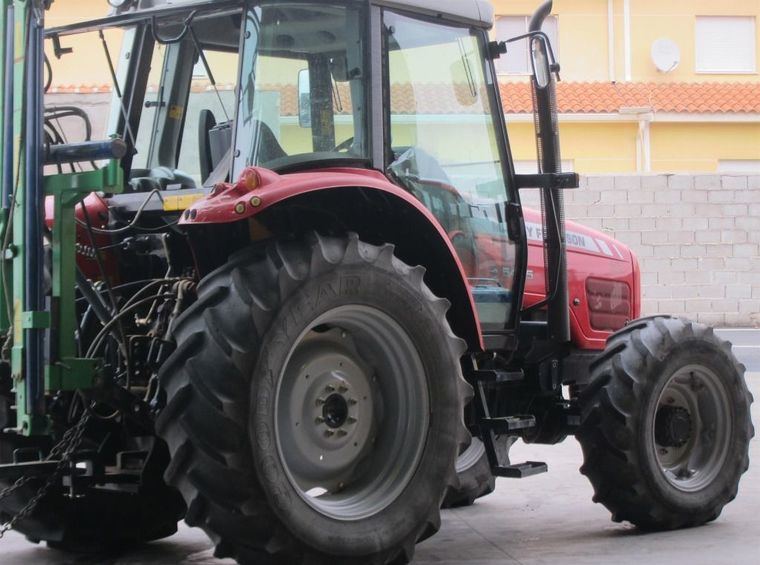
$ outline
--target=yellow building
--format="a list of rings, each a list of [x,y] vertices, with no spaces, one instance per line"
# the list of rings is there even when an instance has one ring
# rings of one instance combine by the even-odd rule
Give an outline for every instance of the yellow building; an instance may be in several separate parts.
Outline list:
[[[545,27],[563,68],[558,94],[565,168],[584,173],[633,172],[760,172],[760,43],[757,28],[760,0],[716,2],[712,0],[555,0],[553,16]],[[526,43],[510,44],[510,52],[496,63],[517,167],[526,171],[535,166],[535,144],[527,79],[529,67]],[[74,93],[109,84],[103,50],[95,33],[76,46],[93,52],[92,66],[74,66],[65,59],[54,62],[54,91]],[[540,0],[493,0],[497,18],[493,36],[500,41],[526,32],[528,18]],[[105,0],[56,0],[48,17],[49,27],[104,15],[109,10]],[[110,31],[107,37],[113,53],[118,53],[119,34]]]
[[[757,65],[760,58],[757,24],[760,11],[759,0],[733,0],[727,3],[710,0],[555,0],[552,20],[544,29],[553,41],[561,65],[563,82],[559,86],[558,100],[566,166],[583,173],[628,172],[760,172],[760,78]],[[519,46],[497,64],[516,160],[530,164],[535,158],[532,121],[527,91],[518,84],[526,80],[527,58],[524,46]],[[536,0],[493,0],[497,17],[494,36],[499,39],[525,32],[527,16],[535,9]]]

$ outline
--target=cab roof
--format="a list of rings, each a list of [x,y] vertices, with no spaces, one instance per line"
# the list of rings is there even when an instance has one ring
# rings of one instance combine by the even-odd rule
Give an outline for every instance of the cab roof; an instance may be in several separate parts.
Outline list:
[[[377,5],[390,7],[429,15],[440,18],[458,20],[484,27],[490,28],[493,24],[493,8],[489,0],[354,0],[367,2]],[[203,4],[211,4],[208,0],[140,0],[125,3],[124,8],[116,9],[114,14],[133,13],[139,11],[156,8],[166,8],[176,6]]]
[[[123,3],[123,7],[113,9],[109,15],[103,18],[80,22],[46,30],[47,36],[60,36],[97,30],[106,27],[133,24],[160,15],[175,13],[180,14],[187,10],[204,9],[220,12],[241,6],[243,0],[135,0]],[[493,8],[488,0],[353,0],[353,1],[420,14],[447,21],[458,22],[487,29],[493,26]]]
[[[492,3],[487,0],[372,0],[372,4],[381,5],[425,13],[442,18],[459,20],[485,27],[490,29],[493,24],[494,15]]]

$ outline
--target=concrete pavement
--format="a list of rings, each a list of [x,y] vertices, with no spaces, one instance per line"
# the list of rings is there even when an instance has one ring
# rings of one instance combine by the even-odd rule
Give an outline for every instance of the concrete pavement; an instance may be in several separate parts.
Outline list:
[[[422,565],[498,565],[505,564],[620,565],[757,565],[760,561],[760,523],[757,512],[760,501],[760,442],[756,437],[751,444],[750,460],[754,463],[743,477],[737,499],[728,505],[719,519],[703,527],[673,532],[644,534],[627,524],[612,523],[604,506],[591,503],[592,487],[578,471],[583,456],[577,442],[571,439],[558,446],[526,446],[518,443],[512,453],[516,460],[542,460],[549,463],[549,473],[518,481],[498,479],[496,492],[468,508],[451,510],[444,513],[443,527],[437,536],[419,546],[415,563]],[[755,398],[760,398],[760,373],[750,373],[747,378]],[[753,405],[753,422],[760,422],[760,405]]]

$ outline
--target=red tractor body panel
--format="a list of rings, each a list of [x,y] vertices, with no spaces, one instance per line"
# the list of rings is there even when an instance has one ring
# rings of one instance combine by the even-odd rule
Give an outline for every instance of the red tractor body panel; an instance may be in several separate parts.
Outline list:
[[[216,186],[208,197],[198,202],[184,213],[181,220],[181,225],[217,224],[237,222],[254,216],[274,205],[300,195],[333,189],[359,186],[384,192],[400,199],[413,208],[437,231],[442,245],[446,246],[452,261],[463,282],[467,280],[464,268],[447,234],[435,217],[423,204],[408,192],[393,184],[384,175],[372,170],[349,168],[321,169],[317,172],[310,172],[281,175],[267,169],[250,167],[244,170],[238,182],[234,184],[223,183]],[[476,306],[472,294],[467,292],[469,300],[468,310],[472,316],[472,324],[477,332],[477,338],[480,349],[484,347]],[[463,289],[469,288],[464,284]]]
[[[104,264],[104,268],[112,283],[116,283],[119,279],[118,274],[118,266],[115,255],[107,248],[112,241],[110,235],[94,232],[92,242],[87,230],[84,226],[88,218],[93,228],[102,230],[107,227],[109,216],[108,204],[97,193],[92,193],[85,198],[82,204],[76,207],[76,219],[78,223],[76,227],[77,239],[76,255],[79,268],[86,277],[96,280],[101,278],[101,272],[96,259],[94,245],[101,249],[106,248],[101,253],[101,258]],[[48,230],[52,230],[55,216],[53,196],[45,198],[45,223]]]
[[[619,323],[640,317],[640,296],[638,262],[634,254],[628,247],[600,232],[568,220],[566,226],[569,301],[571,305],[571,332],[574,345],[581,349],[603,349],[607,338],[615,327],[600,329],[595,327],[591,320],[593,293],[589,288],[588,280],[622,284],[627,287],[628,313]],[[525,208],[524,215],[529,246],[529,260],[524,303],[527,307],[545,298],[545,270],[543,254],[541,217],[539,212]],[[624,306],[622,295],[616,304],[610,304],[607,309],[613,311]]]
[[[640,288],[638,262],[629,248],[600,232],[572,222],[567,222],[568,265],[571,333],[574,346],[579,349],[592,350],[603,349],[607,338],[616,326],[604,327],[610,316],[617,326],[640,315]],[[250,218],[274,205],[303,194],[332,189],[358,186],[382,191],[402,200],[420,213],[439,234],[463,280],[467,280],[466,272],[452,242],[452,234],[447,233],[432,212],[410,193],[394,184],[377,171],[349,168],[339,168],[283,175],[262,168],[250,168],[245,170],[236,184],[218,184],[208,197],[201,200],[183,213],[181,223],[187,225],[232,223]],[[524,213],[529,253],[524,305],[529,306],[545,298],[545,271],[540,212],[525,208]],[[486,237],[477,239],[478,254],[489,259],[482,264],[505,266],[514,259],[501,256],[502,246],[494,244]],[[99,226],[104,206],[101,199],[91,196],[85,203],[95,224]],[[469,308],[482,345],[482,333],[473,293],[469,292]],[[79,256],[80,265],[88,276],[97,278],[96,267],[91,257]],[[90,244],[86,235],[80,227],[78,237],[82,245]],[[48,205],[47,214],[48,225],[52,225],[52,206]],[[605,283],[616,285],[612,292],[604,292]],[[602,326],[594,323],[594,316],[601,316]],[[596,287],[589,286],[589,280],[595,281]]]

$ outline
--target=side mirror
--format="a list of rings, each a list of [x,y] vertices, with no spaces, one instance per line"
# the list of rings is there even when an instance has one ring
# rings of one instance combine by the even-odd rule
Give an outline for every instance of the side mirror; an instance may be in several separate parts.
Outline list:
[[[298,79],[298,106],[299,126],[302,128],[311,128],[312,126],[311,98],[310,77],[308,69],[304,69],[299,72]]]
[[[530,38],[531,58],[533,74],[537,88],[544,90],[551,82],[552,66],[550,60],[546,38],[542,35],[535,35]]]

